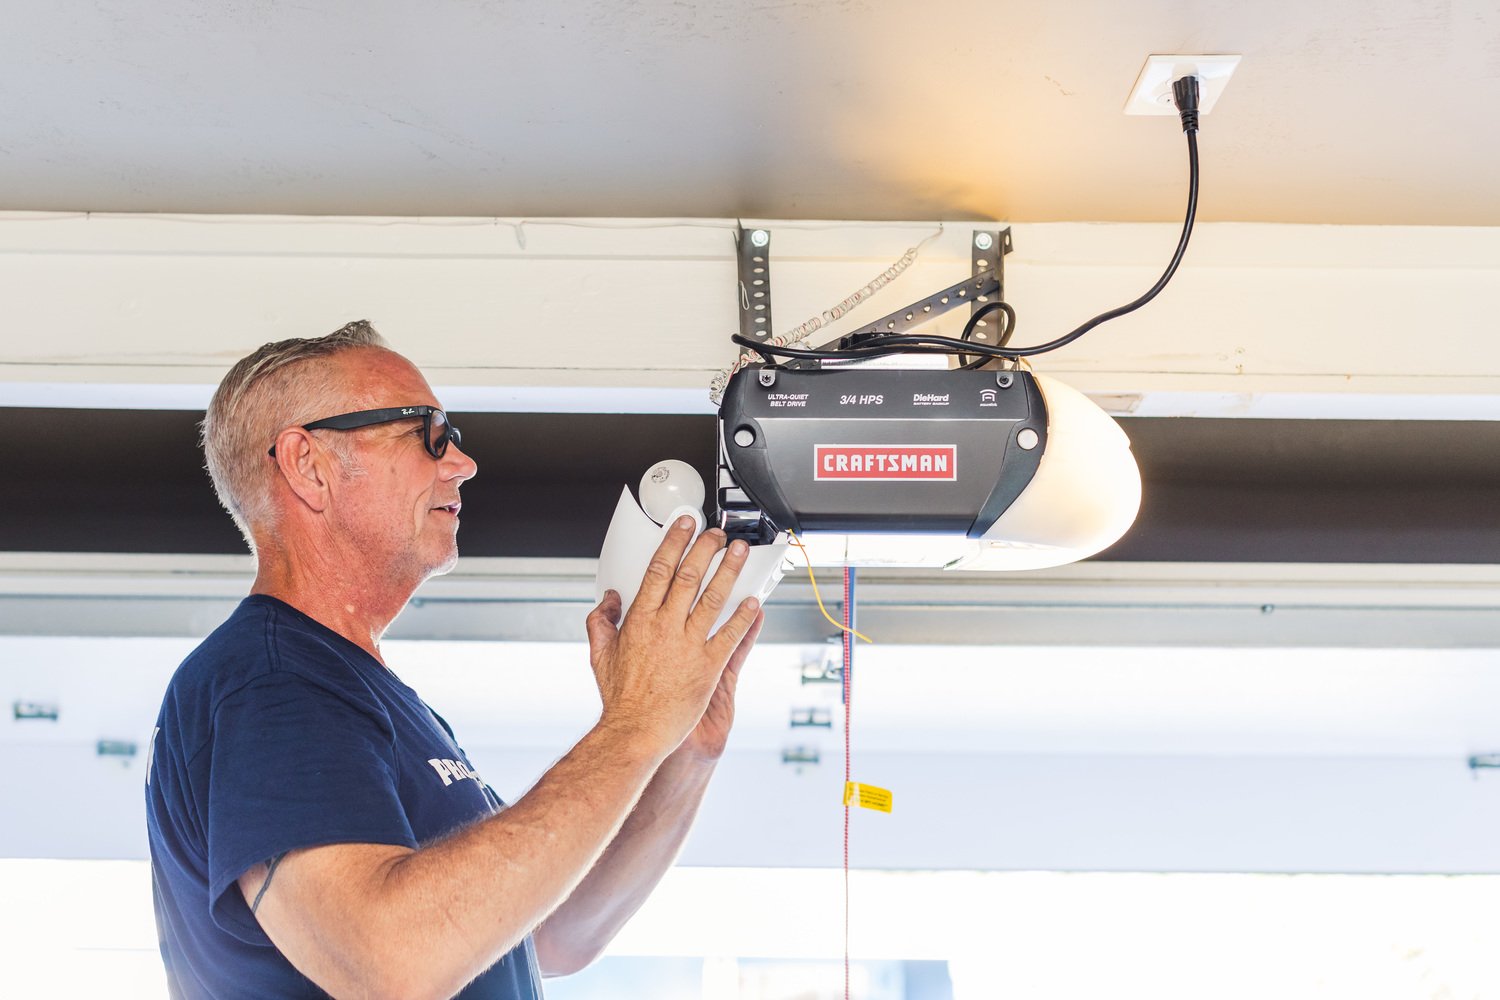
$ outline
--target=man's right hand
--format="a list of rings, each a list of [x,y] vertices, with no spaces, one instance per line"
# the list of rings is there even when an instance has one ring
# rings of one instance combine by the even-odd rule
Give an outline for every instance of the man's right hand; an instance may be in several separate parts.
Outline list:
[[[618,627],[622,611],[619,595],[611,590],[586,619],[592,664],[603,704],[601,724],[640,730],[666,754],[675,749],[699,721],[729,659],[757,618],[760,604],[753,598],[746,599],[719,631],[710,634],[749,552],[743,540],[734,542],[700,598],[699,589],[713,556],[725,545],[725,534],[717,528],[706,531],[689,548],[694,523],[685,517],[671,527],[652,559],[622,627]]]

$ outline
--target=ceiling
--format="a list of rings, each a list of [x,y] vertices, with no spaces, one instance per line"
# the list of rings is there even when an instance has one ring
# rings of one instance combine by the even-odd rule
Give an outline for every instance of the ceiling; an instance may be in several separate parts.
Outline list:
[[[15,0],[0,46],[0,209],[113,212],[536,216],[1168,221],[1182,214],[1186,160],[1174,119],[1125,117],[1121,108],[1148,53],[1240,53],[1244,62],[1204,126],[1201,219],[1368,225],[1500,225],[1490,170],[1500,159],[1500,132],[1483,124],[1500,99],[1500,9],[1490,0],[1362,0],[1237,2],[944,0],[919,4],[847,0],[725,4],[671,0],[450,0],[421,4],[374,0],[361,5],[208,0]]]

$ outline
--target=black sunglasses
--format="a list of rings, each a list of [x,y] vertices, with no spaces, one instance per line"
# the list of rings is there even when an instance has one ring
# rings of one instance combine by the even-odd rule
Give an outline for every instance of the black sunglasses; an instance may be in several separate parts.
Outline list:
[[[301,426],[306,430],[324,429],[349,430],[377,424],[415,418],[422,419],[424,447],[435,460],[443,457],[450,441],[462,447],[462,433],[449,422],[445,411],[434,407],[422,405],[418,406],[384,408],[353,412],[318,420]],[[275,444],[267,451],[270,456],[275,457]]]

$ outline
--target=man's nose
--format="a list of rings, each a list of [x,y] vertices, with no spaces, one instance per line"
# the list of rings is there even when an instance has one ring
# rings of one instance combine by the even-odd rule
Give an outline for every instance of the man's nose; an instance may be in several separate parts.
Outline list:
[[[477,463],[460,448],[457,444],[450,441],[448,446],[439,462],[444,478],[465,481],[473,478],[477,473]]]

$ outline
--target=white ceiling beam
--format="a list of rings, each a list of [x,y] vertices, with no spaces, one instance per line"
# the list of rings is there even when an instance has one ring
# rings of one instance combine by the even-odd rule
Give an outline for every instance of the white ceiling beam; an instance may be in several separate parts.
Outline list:
[[[454,409],[708,412],[707,380],[735,355],[727,338],[737,328],[732,220],[321,218],[0,213],[0,295],[7,304],[0,348],[0,405],[199,407],[231,361],[266,340],[325,332],[350,319],[368,317],[450,397]],[[1500,344],[1493,335],[1493,291],[1500,286],[1500,229],[1203,224],[1174,283],[1154,303],[1037,362],[1038,367],[1104,399],[1113,410],[1148,415],[1500,418]],[[850,330],[947,285],[968,271],[970,233],[995,223],[769,222],[775,327],[786,330],[841,300],[914,246],[923,245],[920,258],[876,298],[818,336]],[[1049,339],[1145,291],[1160,273],[1176,240],[1175,224],[1030,224],[1013,226],[1016,250],[1006,261],[1008,297],[1019,313],[1017,344]],[[964,317],[954,314],[936,328],[953,334]]]
[[[1376,648],[1500,648],[1500,567],[1485,565],[1090,563],[1028,573],[992,574],[861,570],[859,597],[861,629],[884,643],[1017,646],[1028,645]],[[253,575],[249,557],[0,553],[0,635],[187,636],[207,634],[248,590]],[[593,604],[594,560],[462,558],[455,572],[426,583],[390,631],[391,638],[508,641],[579,641],[584,616]],[[818,643],[834,631],[821,617],[806,577],[793,572],[770,598],[766,641]],[[821,586],[831,600],[836,577],[826,573]]]

